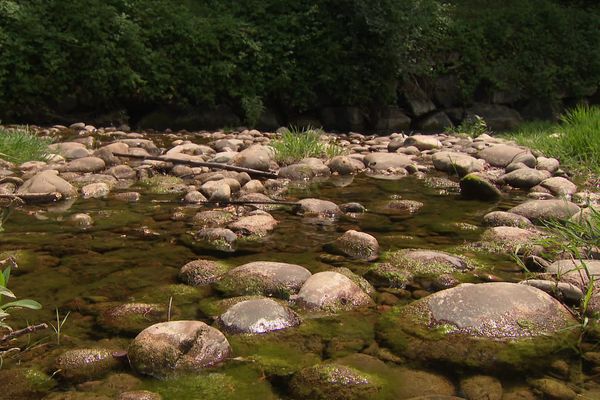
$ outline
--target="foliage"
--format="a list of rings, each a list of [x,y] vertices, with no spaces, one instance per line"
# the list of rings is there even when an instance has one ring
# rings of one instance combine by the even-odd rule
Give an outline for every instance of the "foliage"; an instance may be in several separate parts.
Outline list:
[[[243,97],[241,101],[242,106],[247,124],[251,127],[255,127],[265,109],[264,105],[261,98],[257,96],[252,96],[250,97]]]
[[[343,154],[343,149],[334,144],[325,143],[321,140],[322,130],[309,127],[302,129],[295,127],[291,127],[283,132],[281,139],[272,142],[271,145],[275,151],[275,158],[282,163],[288,165],[308,157],[332,157]]]
[[[12,291],[7,288],[12,268],[10,264],[16,267],[16,263],[13,259],[2,260],[2,264],[9,264],[0,274],[0,328],[12,330],[10,326],[5,321],[10,315],[8,311],[15,308],[26,308],[36,310],[42,307],[38,302],[28,299],[15,300],[5,303],[3,301],[3,296],[12,299],[16,299],[16,297]]]
[[[12,120],[54,118],[68,113],[126,109],[133,115],[159,106],[189,110],[226,103],[250,123],[256,121],[262,104],[288,116],[326,105],[374,107],[395,103],[398,81],[411,75],[431,79],[443,74],[459,77],[466,99],[472,99],[474,94],[505,90],[553,99],[565,94],[580,96],[598,84],[600,73],[600,9],[591,3],[579,4],[555,0],[520,1],[464,0],[459,1],[425,0],[300,0],[292,2],[281,0],[187,0],[179,3],[167,0],[82,0],[74,2],[37,0],[26,1],[2,0],[0,10],[0,117]]]
[[[27,128],[13,129],[7,129],[0,127],[0,158],[19,164],[23,162],[37,160],[44,160],[48,153],[48,146],[51,142],[50,139],[38,137]]]
[[[461,134],[465,134],[470,137],[476,137],[485,133],[488,133],[489,131],[486,121],[481,117],[477,115],[472,116],[474,117],[465,118],[457,128],[452,127],[447,130],[450,133]]]
[[[558,158],[564,164],[570,168],[585,172],[600,173],[600,123],[600,107],[579,106],[564,113],[561,119],[561,124],[554,124],[539,122],[525,124],[516,131],[507,135],[519,143],[539,150],[549,156]]]

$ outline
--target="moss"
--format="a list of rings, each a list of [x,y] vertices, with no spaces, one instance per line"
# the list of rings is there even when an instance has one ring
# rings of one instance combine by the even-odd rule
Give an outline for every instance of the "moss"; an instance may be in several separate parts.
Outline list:
[[[217,400],[237,400],[241,399],[256,400],[274,400],[278,398],[270,385],[258,370],[247,364],[242,365],[233,363],[232,365],[208,372],[197,374],[184,375],[179,377],[162,381],[152,381],[147,383],[146,389],[159,393],[164,399],[175,400],[202,400],[206,399]]]
[[[143,179],[139,182],[140,186],[144,187],[149,193],[158,194],[162,194],[177,193],[182,192],[184,185],[182,179],[173,176],[165,175],[157,175],[152,177]]]

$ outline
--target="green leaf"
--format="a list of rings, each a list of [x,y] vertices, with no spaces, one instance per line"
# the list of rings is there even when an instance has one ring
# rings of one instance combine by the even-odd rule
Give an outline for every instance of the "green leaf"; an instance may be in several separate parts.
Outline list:
[[[1,295],[11,298],[16,298],[12,291],[5,287],[0,286],[0,296],[3,296]]]
[[[11,272],[11,267],[9,266],[2,272],[2,277],[4,283],[1,285],[6,287],[8,284]]]
[[[28,299],[22,299],[24,300],[19,300],[12,302],[7,303],[0,306],[0,309],[4,310],[8,308],[17,308],[17,307],[30,309],[37,310],[42,308],[42,305],[36,301]]]

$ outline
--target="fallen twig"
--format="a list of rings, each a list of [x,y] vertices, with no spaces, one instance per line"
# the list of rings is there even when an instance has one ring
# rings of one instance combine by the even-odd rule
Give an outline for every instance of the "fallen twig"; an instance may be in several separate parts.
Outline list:
[[[4,198],[9,199],[16,201],[20,201],[24,203],[40,203],[55,202],[61,200],[63,197],[61,193],[57,192],[53,192],[49,193],[35,193],[13,194],[0,194],[0,198]]]
[[[234,171],[239,172],[245,172],[251,175],[275,179],[279,176],[275,172],[265,171],[219,163],[206,162],[202,162],[169,157],[165,156],[151,156],[132,154],[113,152],[113,155],[120,157],[125,157],[146,160],[162,161],[183,164],[191,166],[204,167]]]
[[[0,339],[0,343],[4,343],[5,342],[21,336],[35,332],[39,330],[46,329],[49,327],[46,323],[40,323],[42,324],[32,325],[27,327],[16,331],[11,332],[5,335],[1,338]]]

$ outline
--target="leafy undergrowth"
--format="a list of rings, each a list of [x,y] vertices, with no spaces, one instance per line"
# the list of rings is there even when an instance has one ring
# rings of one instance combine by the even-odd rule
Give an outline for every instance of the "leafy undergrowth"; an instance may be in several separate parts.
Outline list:
[[[561,118],[559,124],[554,124],[547,122],[532,122],[524,124],[517,130],[507,134],[508,137],[523,145],[542,151],[548,157],[554,157],[560,160],[563,165],[575,172],[587,175],[594,175],[597,182],[600,174],[600,107],[579,106],[566,112]]]
[[[27,128],[11,129],[0,127],[0,158],[17,164],[29,161],[45,160],[49,152],[48,146],[52,141],[47,138],[42,138],[37,136],[31,132]]]

